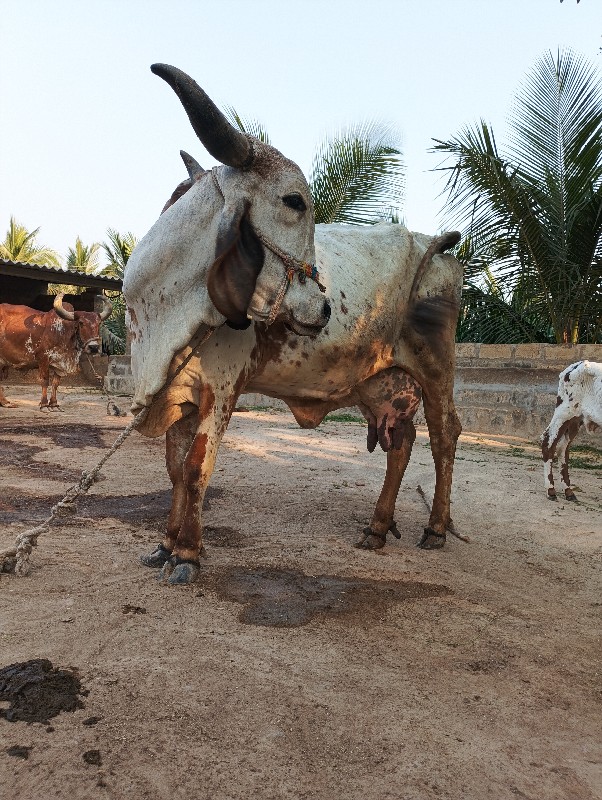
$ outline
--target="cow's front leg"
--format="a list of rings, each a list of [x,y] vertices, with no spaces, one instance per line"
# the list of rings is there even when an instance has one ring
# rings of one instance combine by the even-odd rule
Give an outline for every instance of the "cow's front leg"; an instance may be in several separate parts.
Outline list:
[[[174,500],[166,544],[168,549],[176,532],[176,526],[179,521],[179,528],[170,557],[161,571],[161,577],[171,584],[187,584],[196,580],[200,571],[199,557],[203,553],[202,538],[202,509],[205,492],[213,471],[220,442],[225,431],[235,402],[235,398],[215,397],[210,387],[204,387],[195,435],[184,460],[182,475],[185,494],[185,506],[183,502],[184,491],[174,489]]]
[[[63,410],[58,403],[57,396],[57,392],[58,386],[60,382],[60,376],[53,372],[51,383],[51,396],[49,401],[48,406],[49,411],[63,411]]]
[[[425,530],[418,546],[424,549],[433,549],[444,547],[447,529],[451,522],[450,506],[453,470],[457,440],[461,432],[461,426],[453,401],[453,382],[446,385],[434,381],[423,387],[423,397],[424,409],[430,437],[431,451],[435,466],[436,480],[432,509],[429,520],[429,525]]]
[[[394,519],[395,505],[401,483],[410,458],[416,435],[416,431],[412,420],[406,420],[399,424],[402,429],[402,441],[399,449],[390,449],[387,453],[387,467],[384,483],[373,514],[369,527],[364,529],[362,539],[355,545],[360,548],[375,550],[383,547],[386,542],[386,536],[389,531],[399,539],[399,535]]]
[[[184,481],[184,464],[186,456],[190,449],[199,423],[197,410],[195,412],[179,420],[170,427],[166,434],[166,466],[172,485],[172,500],[167,525],[167,532],[162,542],[150,553],[140,557],[141,562],[145,565],[151,567],[163,567],[170,557],[175,546],[186,509],[187,495],[186,485]]]

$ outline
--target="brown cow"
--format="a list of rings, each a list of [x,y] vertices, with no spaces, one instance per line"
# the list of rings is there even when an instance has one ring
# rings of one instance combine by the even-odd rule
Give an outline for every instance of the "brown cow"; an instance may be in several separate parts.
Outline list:
[[[0,378],[5,378],[9,368],[30,369],[37,365],[42,391],[40,410],[61,410],[57,400],[57,388],[61,378],[78,370],[81,353],[95,354],[100,352],[101,344],[99,330],[100,322],[108,318],[112,312],[112,306],[109,300],[103,297],[104,308],[100,313],[70,310],[62,304],[63,293],[55,297],[53,310],[42,312],[23,305],[0,304]],[[0,385],[0,406],[10,408],[17,405],[8,400]],[[50,380],[52,384],[50,402],[47,396],[47,390]]]

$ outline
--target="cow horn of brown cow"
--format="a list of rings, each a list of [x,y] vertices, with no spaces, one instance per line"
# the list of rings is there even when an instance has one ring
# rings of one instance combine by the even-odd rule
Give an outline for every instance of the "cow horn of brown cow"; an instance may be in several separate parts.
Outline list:
[[[103,309],[99,313],[100,320],[103,321],[109,317],[110,317],[113,311],[113,307],[111,302],[104,295],[100,295],[100,299],[102,300],[103,304]]]
[[[73,321],[75,320],[75,316],[74,312],[69,311],[63,307],[62,300],[64,296],[64,292],[56,295],[53,305],[54,309],[58,315],[62,318],[66,320]]]
[[[165,80],[172,88],[180,100],[198,137],[209,153],[224,165],[246,169],[250,168],[254,157],[252,144],[248,136],[239,131],[230,124],[224,115],[194,80],[178,68],[165,64],[154,64],[150,67],[152,72]]]

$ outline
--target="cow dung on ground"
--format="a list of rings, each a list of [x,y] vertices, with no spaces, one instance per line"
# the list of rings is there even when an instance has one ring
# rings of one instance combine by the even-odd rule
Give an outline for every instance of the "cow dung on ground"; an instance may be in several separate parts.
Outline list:
[[[395,511],[401,538],[372,553],[352,547],[373,509],[385,469],[385,454],[366,454],[364,424],[327,421],[315,431],[301,431],[289,414],[252,410],[234,414],[213,474],[200,581],[188,586],[166,588],[136,558],[160,539],[168,503],[163,440],[133,435],[103,468],[103,476],[75,511],[40,538],[29,577],[0,574],[0,668],[43,658],[81,681],[83,706],[37,722],[0,720],[0,784],[8,798],[183,798],[351,798],[355,800],[516,797],[552,800],[595,800],[601,792],[599,641],[602,495],[600,453],[591,452],[571,468],[578,501],[549,503],[543,489],[539,444],[507,436],[462,434],[454,474],[453,519],[470,544],[450,537],[444,550],[425,552],[416,548],[427,512],[415,486],[433,495],[433,466],[426,430],[420,429]],[[44,417],[45,432],[39,436],[36,389],[10,387],[19,408],[1,410],[0,549],[28,526],[24,513],[43,514],[43,499],[59,497],[73,482],[59,467],[75,472],[94,465],[101,455],[90,426],[99,430],[100,443],[110,445],[129,420],[106,416],[105,397],[65,390],[62,415]]]

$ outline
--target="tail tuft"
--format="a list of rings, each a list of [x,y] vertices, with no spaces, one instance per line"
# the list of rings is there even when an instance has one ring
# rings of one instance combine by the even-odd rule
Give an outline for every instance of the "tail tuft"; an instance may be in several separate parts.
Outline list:
[[[428,337],[442,333],[445,329],[454,324],[457,317],[458,309],[457,303],[440,295],[419,300],[409,311],[408,320],[411,327],[421,336]]]

